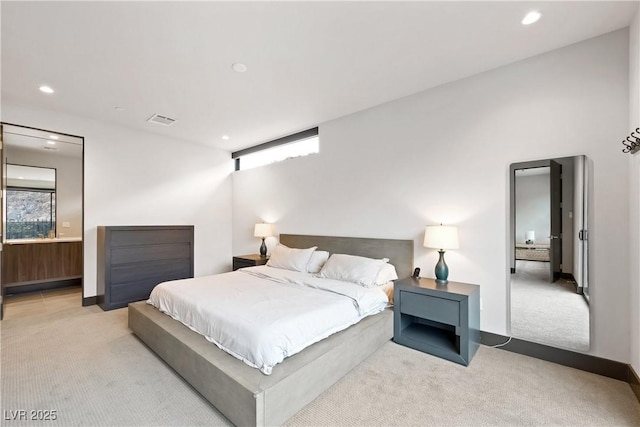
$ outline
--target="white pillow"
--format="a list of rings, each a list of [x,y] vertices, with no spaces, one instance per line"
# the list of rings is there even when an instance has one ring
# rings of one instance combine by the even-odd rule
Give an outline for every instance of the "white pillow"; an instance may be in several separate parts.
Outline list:
[[[328,259],[330,254],[326,251],[319,251],[317,250],[313,252],[306,270],[310,273],[320,273],[321,269]]]
[[[384,285],[391,281],[398,279],[397,271],[393,265],[385,262],[381,268],[376,278],[375,283],[378,286]]]
[[[317,247],[313,247],[306,249],[299,249],[289,248],[279,243],[274,249],[266,265],[272,267],[303,272],[307,272],[307,266],[313,253]]]
[[[322,268],[319,275],[320,277],[351,282],[367,287],[371,287],[375,286],[378,275],[381,269],[388,261],[388,259],[374,259],[357,256],[341,254],[332,254]]]

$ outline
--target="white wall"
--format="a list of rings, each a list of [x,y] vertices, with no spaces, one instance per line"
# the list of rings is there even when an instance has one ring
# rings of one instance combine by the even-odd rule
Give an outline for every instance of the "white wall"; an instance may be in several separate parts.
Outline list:
[[[252,236],[252,226],[258,221],[276,222],[277,232],[411,239],[415,241],[415,265],[423,268],[423,274],[432,276],[438,253],[421,246],[425,224],[458,224],[461,249],[447,252],[451,280],[480,284],[484,308],[481,314],[482,330],[504,334],[507,329],[508,274],[507,235],[509,221],[508,172],[510,163],[583,154],[592,158],[594,173],[592,220],[592,354],[611,359],[628,362],[629,307],[626,299],[629,292],[628,227],[628,160],[617,147],[628,120],[628,33],[625,29],[319,125],[320,154],[233,174],[233,253],[256,252],[260,242]]]
[[[22,150],[16,147],[6,148],[7,163],[11,163],[52,168],[56,168],[56,235],[61,238],[82,237],[82,157],[78,158],[47,153],[40,153],[33,150]],[[62,228],[62,222],[69,222],[70,228]]]
[[[631,322],[630,320],[631,363],[636,372],[640,374],[640,264],[636,261],[640,260],[640,152],[636,152],[629,160],[631,169],[629,198],[630,202],[630,259],[631,259],[630,296]],[[640,125],[640,10],[638,10],[634,18],[629,32],[630,40],[629,56],[630,60],[630,77],[629,81],[630,87],[629,91],[630,95],[629,124],[626,135]]]
[[[84,136],[84,297],[96,296],[96,265],[97,225],[195,225],[195,276],[228,271],[231,267],[231,189],[230,174],[233,166],[228,152],[115,126],[84,118],[54,112],[2,104],[2,121],[80,136]]]
[[[515,180],[516,218],[516,230],[515,243],[525,243],[525,233],[530,230],[535,232],[535,244],[550,244],[549,233],[550,235],[550,175],[548,174],[534,175],[516,176]]]

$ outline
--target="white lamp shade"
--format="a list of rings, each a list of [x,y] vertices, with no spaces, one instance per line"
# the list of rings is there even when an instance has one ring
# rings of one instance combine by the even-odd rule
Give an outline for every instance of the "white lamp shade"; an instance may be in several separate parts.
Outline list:
[[[272,224],[262,223],[260,223],[255,225],[254,232],[254,236],[262,238],[267,237],[273,236],[273,229]]]
[[[437,225],[435,226],[427,226],[425,231],[424,246],[428,248],[443,249],[459,249],[458,231],[456,226],[449,226]]]

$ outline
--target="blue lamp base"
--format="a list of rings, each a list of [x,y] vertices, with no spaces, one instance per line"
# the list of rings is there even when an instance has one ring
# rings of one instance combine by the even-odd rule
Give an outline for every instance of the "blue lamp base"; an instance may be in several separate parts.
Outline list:
[[[445,263],[444,256],[445,250],[439,250],[439,258],[438,262],[435,267],[436,283],[439,284],[444,285],[448,283],[448,278],[449,270],[447,264]]]
[[[267,247],[265,243],[265,238],[262,238],[262,243],[260,249],[260,256],[262,257],[266,257],[267,253]]]

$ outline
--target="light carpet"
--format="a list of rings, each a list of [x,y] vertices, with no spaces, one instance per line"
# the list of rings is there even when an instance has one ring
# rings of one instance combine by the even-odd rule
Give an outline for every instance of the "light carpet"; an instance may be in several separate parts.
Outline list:
[[[516,273],[511,276],[511,335],[526,340],[578,351],[587,351],[589,347],[589,307],[583,297],[575,292],[574,285],[562,279],[553,283],[549,282],[549,262],[524,261],[518,260],[516,264]]]
[[[447,425],[582,425],[640,425],[640,406],[627,383],[497,349],[481,347],[468,368],[389,342],[287,422],[288,426],[351,425],[355,426],[394,425],[436,426]],[[127,329],[127,310],[123,309],[105,312],[93,306],[66,309],[58,313],[0,321],[1,380],[3,425],[107,426],[159,425],[176,426],[199,425],[228,425],[228,421]],[[57,421],[21,421],[6,419],[11,411],[22,410],[57,410]]]

